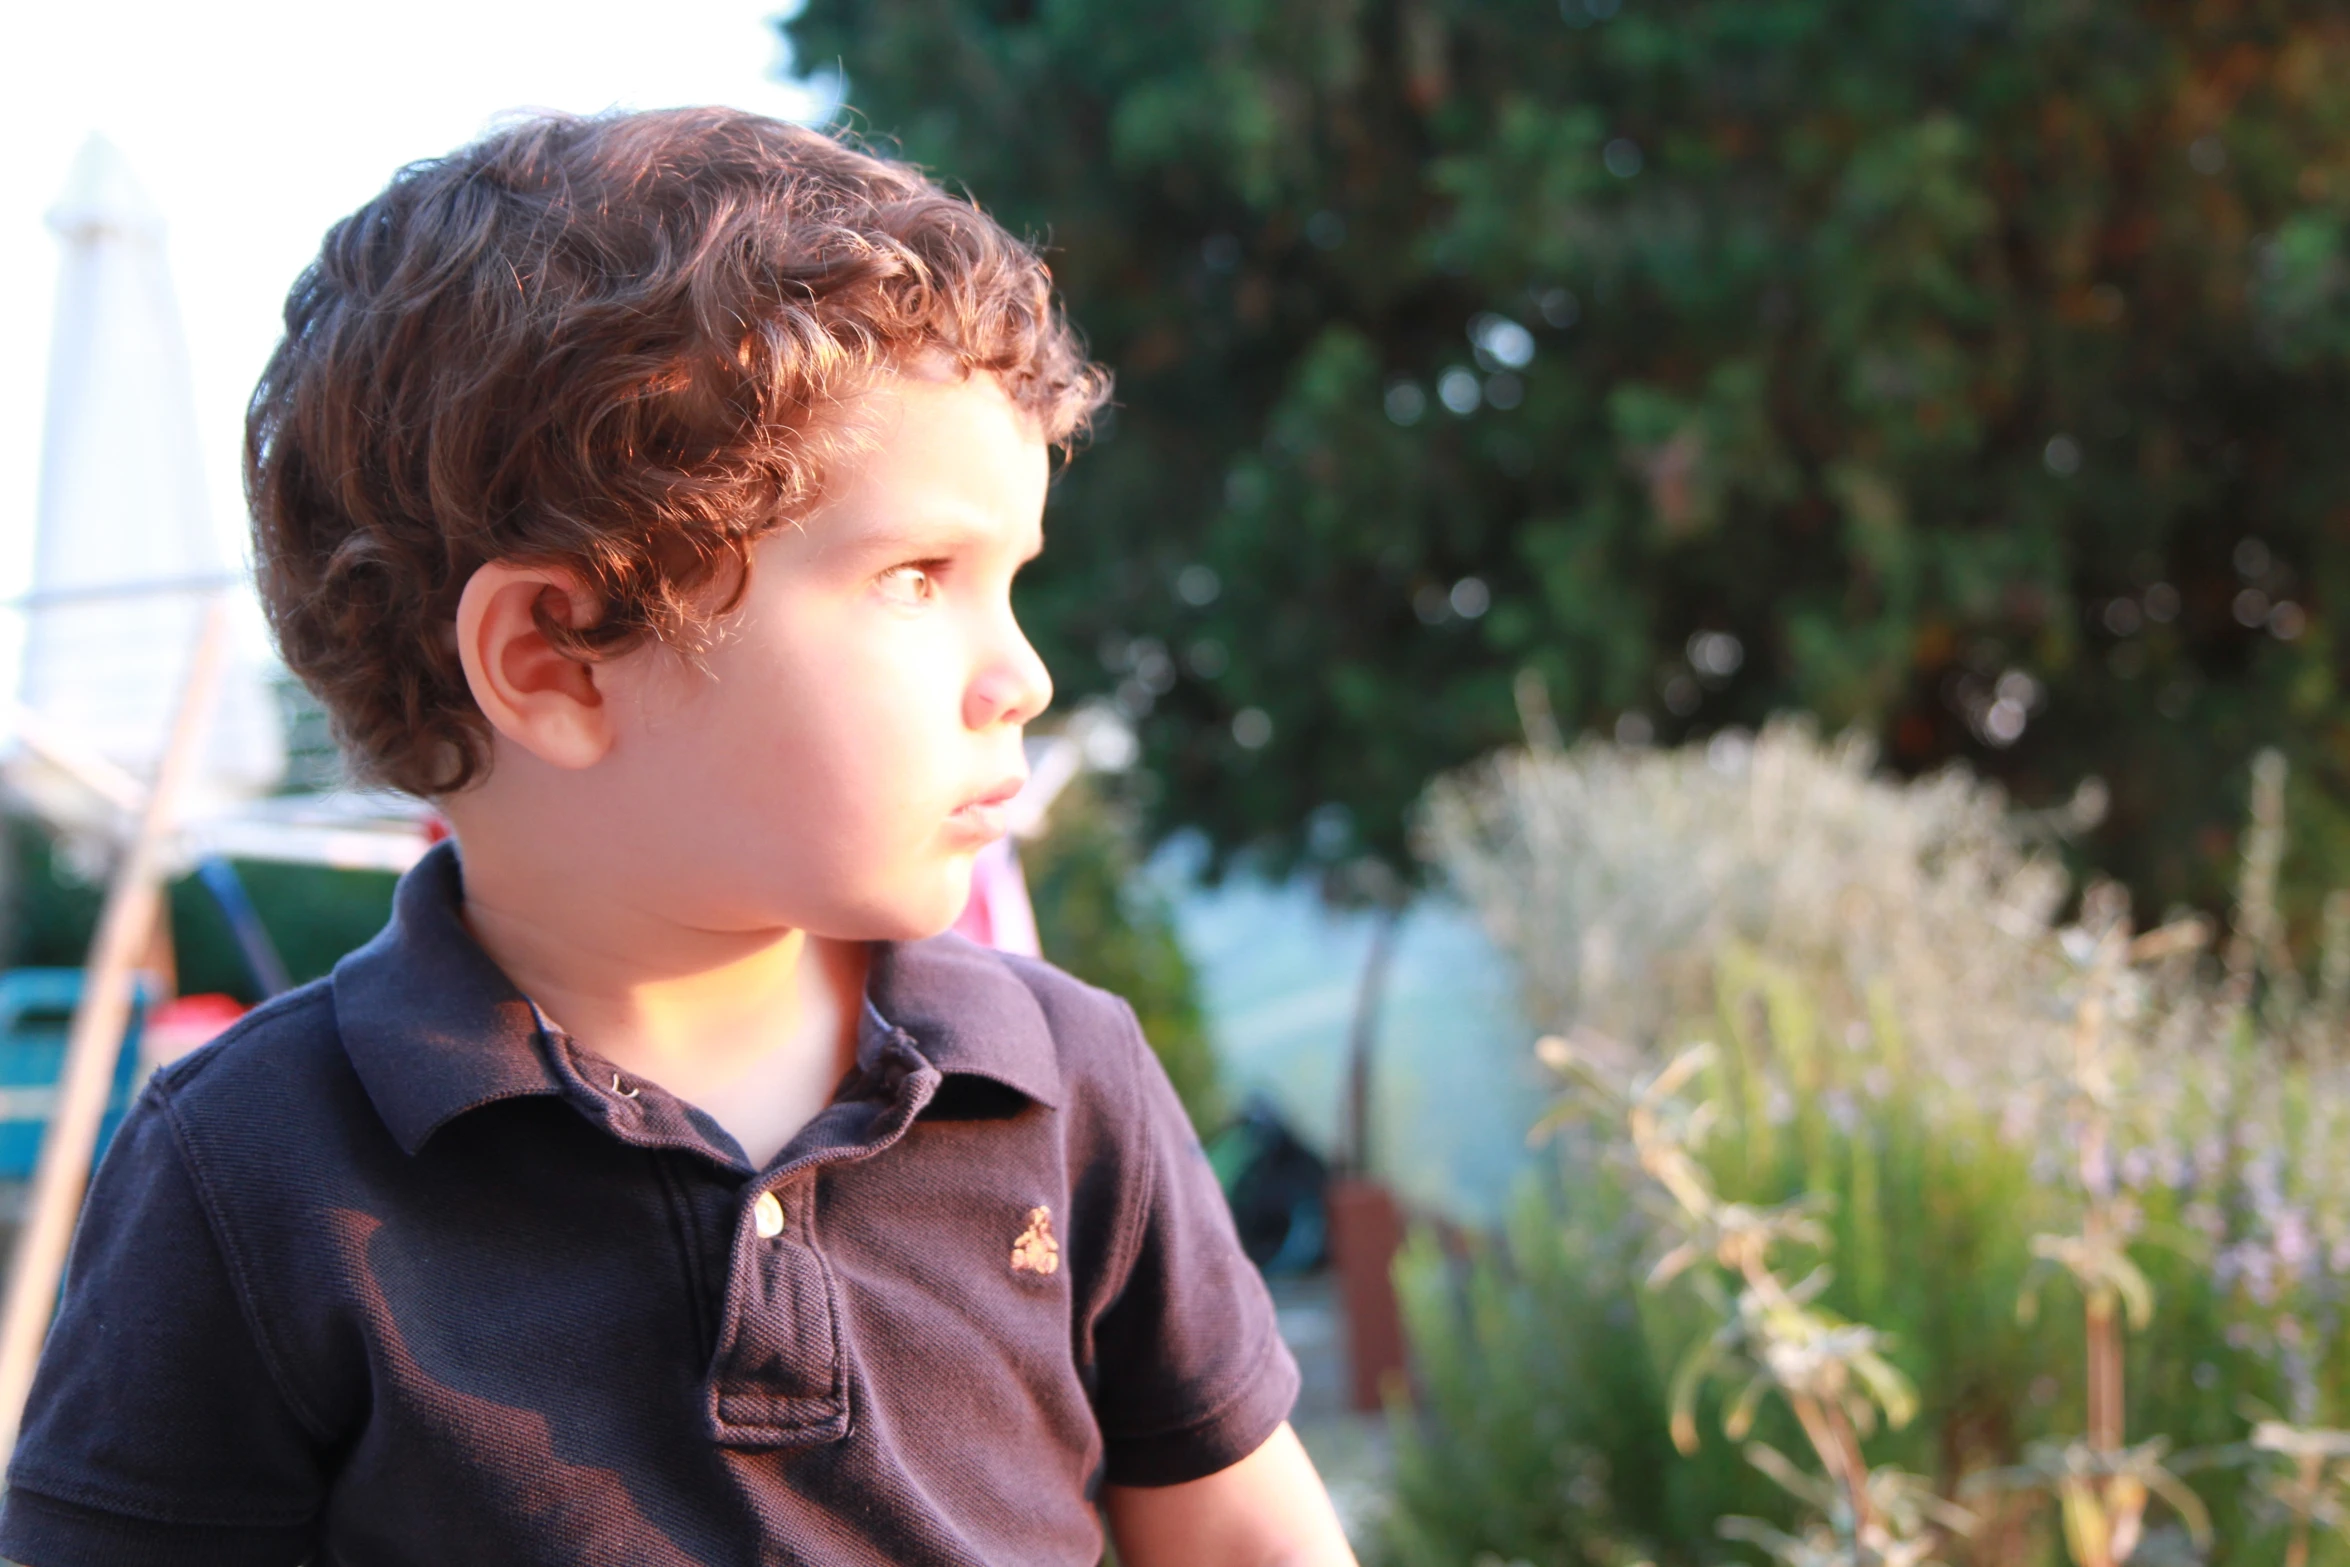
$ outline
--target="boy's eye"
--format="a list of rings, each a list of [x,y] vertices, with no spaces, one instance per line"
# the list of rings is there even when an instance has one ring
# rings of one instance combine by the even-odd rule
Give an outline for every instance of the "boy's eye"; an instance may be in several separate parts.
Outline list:
[[[893,567],[879,577],[879,586],[884,596],[901,603],[916,604],[928,602],[937,594],[936,576],[929,566],[909,563]]]

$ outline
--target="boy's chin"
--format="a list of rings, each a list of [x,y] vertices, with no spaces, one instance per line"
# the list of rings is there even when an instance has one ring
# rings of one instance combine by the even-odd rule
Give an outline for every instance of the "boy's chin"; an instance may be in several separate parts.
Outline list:
[[[952,929],[969,903],[972,883],[967,868],[961,875],[950,878],[943,884],[870,904],[854,922],[857,929],[852,939],[904,942],[922,941]]]

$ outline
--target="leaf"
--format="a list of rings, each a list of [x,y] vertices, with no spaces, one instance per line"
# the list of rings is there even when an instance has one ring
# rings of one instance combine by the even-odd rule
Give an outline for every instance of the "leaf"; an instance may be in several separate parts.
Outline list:
[[[2212,1536],[2211,1522],[2208,1511],[2201,1499],[2193,1490],[2159,1465],[2149,1465],[2144,1474],[2144,1483],[2173,1508],[2199,1546],[2209,1547]]]
[[[1668,1099],[1710,1062],[1715,1055],[1711,1044],[1701,1042],[1684,1048],[1659,1072],[1639,1089],[1637,1098],[1644,1103],[1653,1103]]]
[[[2108,1262],[2105,1274],[2125,1303],[2128,1321],[2133,1330],[2142,1331],[2151,1323],[2155,1305],[2152,1286],[2142,1271],[2117,1246]]]
[[[2111,1561],[2112,1527],[2101,1499],[2089,1481],[2074,1479],[2065,1482],[2059,1489],[2061,1516],[2067,1545],[2076,1563],[2087,1564]]]
[[[1799,1500],[1824,1512],[1838,1504],[1838,1494],[1834,1485],[1821,1477],[1807,1473],[1777,1449],[1760,1442],[1751,1442],[1742,1451],[1750,1464]]]
[[[1757,1375],[1749,1380],[1741,1390],[1725,1415],[1723,1425],[1725,1435],[1732,1441],[1743,1441],[1750,1432],[1762,1399],[1770,1391],[1772,1384],[1768,1375]]]
[[[1865,1351],[1853,1357],[1851,1363],[1885,1413],[1888,1424],[1897,1430],[1906,1426],[1917,1414],[1918,1400],[1915,1388],[1903,1374],[1873,1351]]]
[[[1562,1099],[1540,1116],[1528,1131],[1526,1140],[1529,1147],[1540,1147],[1565,1127],[1585,1118],[1583,1107]]]
[[[1645,1281],[1647,1287],[1654,1289],[1668,1284],[1704,1256],[1704,1251],[1695,1242],[1682,1242],[1663,1255],[1652,1268]]]
[[[1696,1421],[1696,1407],[1705,1381],[1722,1358],[1713,1340],[1708,1339],[1693,1347],[1684,1357],[1673,1376],[1669,1392],[1670,1431],[1674,1446],[1685,1456],[1695,1454],[1700,1446]]]
[[[2315,1457],[2330,1461],[2350,1458],[2350,1431],[2336,1429],[2301,1427],[2273,1419],[2262,1420],[2256,1424],[2249,1440],[2252,1448],[2297,1457]]]

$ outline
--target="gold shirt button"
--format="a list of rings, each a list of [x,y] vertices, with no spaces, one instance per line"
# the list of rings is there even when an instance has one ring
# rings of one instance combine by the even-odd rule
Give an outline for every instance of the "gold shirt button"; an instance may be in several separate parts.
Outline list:
[[[753,1209],[754,1228],[760,1238],[772,1238],[780,1234],[784,1226],[784,1215],[779,1201],[772,1192],[761,1192],[754,1202]]]

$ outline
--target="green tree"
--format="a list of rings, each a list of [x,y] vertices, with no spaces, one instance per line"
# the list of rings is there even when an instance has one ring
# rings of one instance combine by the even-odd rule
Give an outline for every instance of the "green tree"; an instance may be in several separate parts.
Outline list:
[[[2069,0],[1162,0],[812,0],[785,29],[802,62],[840,63],[853,119],[1049,241],[1071,311],[1121,379],[1115,424],[1066,474],[1024,608],[1067,695],[1112,691],[1139,719],[1161,827],[1199,826],[1219,845],[1402,855],[1407,811],[1428,774],[1518,735],[1533,672],[1560,724],[1673,739],[1796,706],[1874,731],[1904,769],[1965,756],[2041,802],[2102,774],[2115,807],[2089,852],[2160,903],[2220,899],[2251,750],[2273,741],[2295,756],[2307,888],[2350,874],[2350,748],[2331,613],[2350,577],[2350,28],[2311,0]]]

